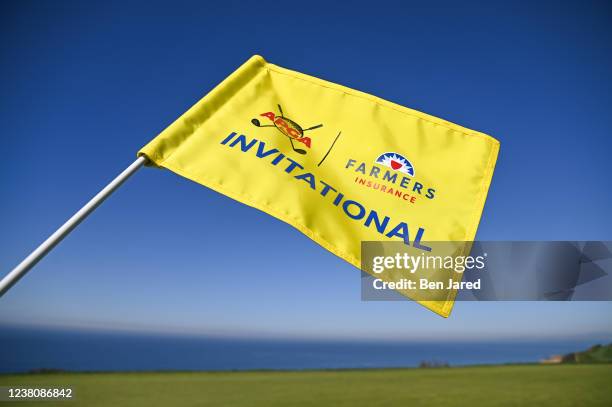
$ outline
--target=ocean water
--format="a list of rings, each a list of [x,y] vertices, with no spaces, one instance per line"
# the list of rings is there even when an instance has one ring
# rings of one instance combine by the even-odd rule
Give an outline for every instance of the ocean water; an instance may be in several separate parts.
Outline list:
[[[559,341],[435,342],[375,342],[339,341],[227,339],[109,332],[32,329],[0,327],[0,372],[22,372],[34,369],[46,368],[79,371],[191,370],[312,369],[346,368],[411,367],[416,366],[422,361],[446,362],[453,365],[533,362],[553,354],[566,353],[587,348],[594,344],[594,340]]]

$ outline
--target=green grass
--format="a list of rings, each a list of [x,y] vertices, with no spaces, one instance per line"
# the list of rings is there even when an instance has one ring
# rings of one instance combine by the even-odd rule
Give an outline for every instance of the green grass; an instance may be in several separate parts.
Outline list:
[[[577,363],[612,363],[612,344],[607,345],[597,345],[592,347],[585,351],[581,352],[574,353],[574,361]]]
[[[73,386],[76,393],[76,401],[50,402],[39,403],[45,406],[151,406],[155,405],[206,406],[369,406],[522,406],[612,406],[612,365],[516,365],[504,366],[425,369],[397,369],[332,371],[189,373],[178,372],[166,373],[75,373],[28,375],[0,375],[0,386],[25,386],[32,387]],[[0,402],[1,407],[12,405],[25,406],[34,404],[29,402],[10,403]]]

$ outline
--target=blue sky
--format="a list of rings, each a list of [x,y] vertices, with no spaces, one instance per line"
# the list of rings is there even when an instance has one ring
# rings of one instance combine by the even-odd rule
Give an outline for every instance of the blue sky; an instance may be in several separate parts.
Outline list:
[[[610,173],[612,81],[611,7],[603,2],[552,2],[495,4],[467,2],[351,2],[350,6],[328,2],[192,2],[167,3],[109,2],[3,2],[0,56],[0,125],[4,157],[0,162],[0,270],[5,273],[136,157],[135,152],[253,54],[260,54],[275,64],[333,81],[495,136],[501,141],[501,152],[477,238],[484,240],[612,240]],[[0,301],[0,323],[200,333],[209,335],[401,339],[550,338],[612,334],[609,303],[459,303],[447,321],[411,302],[360,302],[359,272],[283,223],[168,172],[148,168],[140,171]]]

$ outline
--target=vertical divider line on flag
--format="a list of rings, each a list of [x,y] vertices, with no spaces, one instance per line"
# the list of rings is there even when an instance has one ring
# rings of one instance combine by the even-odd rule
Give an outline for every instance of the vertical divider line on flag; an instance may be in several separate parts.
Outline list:
[[[340,136],[341,134],[341,130],[335,138],[330,147],[324,156],[317,165],[318,166],[320,166],[327,157],[333,148],[336,142]]]
[[[115,178],[69,219],[19,264],[5,276],[0,281],[0,297],[3,295],[64,238],[90,214],[109,196],[131,176],[147,162],[147,158],[141,155],[128,167]]]

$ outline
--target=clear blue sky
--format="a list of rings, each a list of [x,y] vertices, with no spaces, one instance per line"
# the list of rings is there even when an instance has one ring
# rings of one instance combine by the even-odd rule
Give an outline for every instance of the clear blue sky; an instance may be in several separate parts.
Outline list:
[[[612,147],[612,11],[606,2],[528,2],[503,5],[467,2],[352,2],[342,5],[331,2],[168,2],[164,4],[129,2],[14,2],[1,4],[0,125],[4,158],[0,161],[0,272],[5,273],[136,157],[136,151],[254,53],[260,54],[275,64],[333,81],[495,136],[501,141],[501,153],[477,237],[483,240],[612,240],[612,192],[610,151]],[[611,303],[459,303],[448,321],[411,302],[360,302],[359,272],[283,223],[168,172],[147,168],[138,173],[0,301],[0,323],[194,332],[216,335],[426,339],[570,337],[612,332]]]

